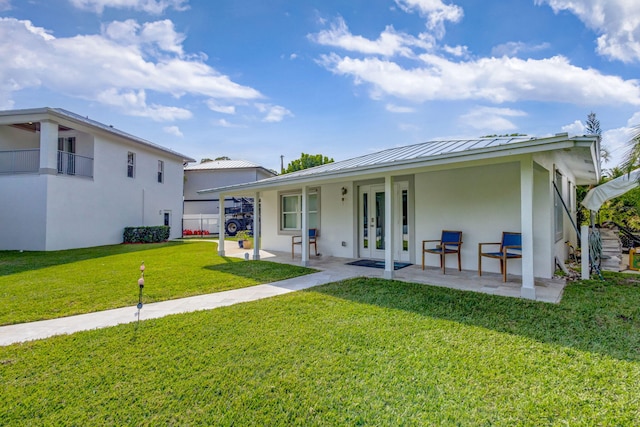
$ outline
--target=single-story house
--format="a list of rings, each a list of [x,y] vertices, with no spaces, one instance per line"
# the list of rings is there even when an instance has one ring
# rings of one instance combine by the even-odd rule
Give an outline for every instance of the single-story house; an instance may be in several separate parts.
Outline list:
[[[55,250],[122,243],[124,227],[166,225],[171,227],[171,238],[181,237],[183,177],[184,164],[194,159],[88,118],[59,108],[37,108],[32,109],[0,111],[0,200],[0,250]]]
[[[558,263],[568,258],[566,241],[576,242],[576,185],[596,184],[600,177],[600,155],[599,138],[595,135],[570,137],[564,133],[549,137],[505,137],[436,141],[394,148],[251,183],[199,191],[203,194],[214,191],[224,195],[253,197],[260,202],[254,259],[259,257],[259,249],[289,252],[293,235],[301,235],[305,241],[302,245],[301,264],[309,264],[308,228],[318,229],[318,249],[323,256],[381,259],[385,261],[384,277],[393,278],[395,261],[421,263],[423,240],[440,238],[442,230],[458,230],[463,231],[462,268],[468,270],[478,269],[478,243],[500,241],[503,231],[522,233],[522,259],[510,262],[508,272],[522,276],[521,295],[526,298],[535,298],[534,277],[551,278]],[[500,272],[499,261],[487,260],[482,264],[483,271]],[[427,266],[439,266],[439,256],[427,256]],[[224,254],[224,236],[220,235],[220,253]],[[453,258],[447,260],[448,267],[455,267],[457,260]]]

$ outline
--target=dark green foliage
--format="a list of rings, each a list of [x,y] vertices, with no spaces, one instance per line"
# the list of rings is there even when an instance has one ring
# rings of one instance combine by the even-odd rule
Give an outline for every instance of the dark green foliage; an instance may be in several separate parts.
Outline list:
[[[159,243],[168,240],[170,233],[170,226],[142,226],[140,227],[125,227],[123,235],[123,243]]]
[[[587,119],[586,123],[585,130],[588,135],[601,135],[601,131],[600,124],[599,120],[596,118],[596,114],[594,112],[590,112]]]
[[[313,167],[328,163],[334,162],[333,158],[329,158],[320,154],[310,155],[312,154],[301,153],[301,158],[291,161],[283,173],[289,173]]]

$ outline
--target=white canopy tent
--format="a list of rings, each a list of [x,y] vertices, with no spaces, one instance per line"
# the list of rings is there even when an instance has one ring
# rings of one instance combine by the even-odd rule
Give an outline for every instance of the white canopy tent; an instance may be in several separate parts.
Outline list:
[[[594,188],[589,191],[582,202],[581,202],[583,206],[592,211],[598,211],[604,202],[619,196],[639,186],[638,180],[640,177],[640,169],[639,169],[607,182]]]

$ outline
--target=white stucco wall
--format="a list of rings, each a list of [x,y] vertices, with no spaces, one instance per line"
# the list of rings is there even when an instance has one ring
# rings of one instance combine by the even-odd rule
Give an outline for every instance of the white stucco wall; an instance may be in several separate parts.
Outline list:
[[[39,134],[34,132],[29,132],[8,126],[0,126],[0,150],[11,150],[32,149],[39,148]]]
[[[415,176],[416,244],[414,248],[417,254],[416,263],[421,262],[421,240],[438,239],[443,229],[463,231],[463,243],[461,255],[463,269],[472,270],[477,269],[478,257],[478,242],[499,242],[503,231],[520,231],[520,172],[519,162],[422,173]],[[483,271],[499,271],[499,264],[490,260],[483,260]],[[427,254],[424,259],[427,266],[439,266],[439,257]],[[518,261],[509,266],[509,271],[519,275],[522,267]],[[455,268],[458,262],[450,256],[447,260],[447,267]]]
[[[354,240],[354,193],[351,182],[343,182],[319,186],[321,210],[318,243],[318,252],[324,256],[332,256],[349,258],[354,257],[355,245],[358,242]],[[261,232],[263,249],[287,252],[291,250],[291,236],[297,233],[279,231],[279,193],[275,191],[261,192],[262,215]],[[342,201],[341,187],[347,187],[348,191]],[[298,247],[295,254],[299,254],[300,249]],[[346,246],[341,246],[344,240]]]
[[[45,250],[46,244],[46,177],[35,174],[27,174],[23,175],[0,175],[0,219],[0,250]]]
[[[478,242],[499,242],[503,231],[521,231],[520,198],[520,162],[516,161],[416,173],[408,191],[414,191],[414,212],[410,214],[411,242],[411,261],[420,264],[422,240],[439,239],[442,229],[463,230],[462,268],[468,270],[478,270]],[[344,182],[321,186],[321,218],[319,250],[323,255],[349,258],[358,256],[357,221],[356,215],[358,187],[356,183]],[[551,183],[551,173],[542,165],[536,164],[534,168],[534,261],[534,272],[537,277],[551,277],[554,270],[554,258],[556,247],[553,230],[553,198]],[[291,236],[278,231],[279,199],[276,190],[262,193],[262,233],[264,250],[290,251]],[[499,272],[498,261],[484,258],[482,271]],[[521,260],[509,262],[509,273],[521,274]],[[439,266],[439,257],[426,254],[426,265],[434,267]],[[451,257],[447,259],[447,268],[456,268],[456,260]],[[341,193],[341,187],[349,188],[343,203]]]
[[[182,160],[158,150],[128,141],[72,130],[58,133],[62,137],[76,136],[76,155],[94,158],[93,178],[54,174],[0,175],[0,245],[0,249],[53,250],[121,243],[125,226],[164,225],[164,212],[171,212],[171,238],[181,237],[183,174]],[[0,148],[6,149],[39,148],[39,133],[23,131],[6,126],[0,126]],[[133,179],[127,177],[127,154],[130,150],[136,154],[136,173]],[[157,183],[158,160],[164,160],[164,183]]]

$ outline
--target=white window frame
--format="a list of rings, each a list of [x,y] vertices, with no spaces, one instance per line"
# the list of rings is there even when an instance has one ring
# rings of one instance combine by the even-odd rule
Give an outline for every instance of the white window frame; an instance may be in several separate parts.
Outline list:
[[[554,191],[554,222],[555,226],[554,230],[555,240],[556,242],[564,238],[564,209],[561,198],[564,193],[563,176],[560,171],[556,169],[554,172],[554,181],[556,188],[557,186],[558,191]]]
[[[157,181],[159,183],[164,183],[164,161],[160,160],[158,160],[158,164]]]
[[[135,178],[135,166],[136,154],[133,152],[128,151],[127,156],[127,177],[130,178]]]
[[[291,192],[283,192],[278,194],[279,228],[279,232],[282,234],[296,234],[300,233],[302,225],[302,191],[293,191]],[[313,197],[317,197],[316,210],[308,210],[309,228],[320,229],[320,193],[319,189],[310,189],[307,194],[307,207],[309,207],[309,198]],[[286,212],[283,211],[284,203],[284,199],[290,197],[296,198],[296,211]],[[290,215],[295,215],[295,226],[293,227],[285,228],[285,214]],[[315,221],[313,220],[313,216],[315,216]]]

